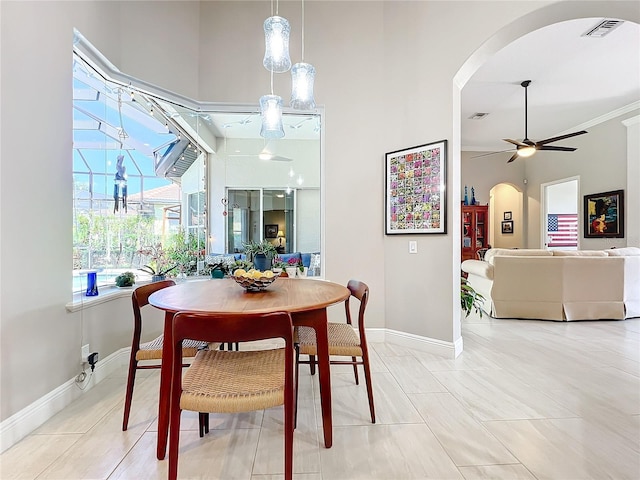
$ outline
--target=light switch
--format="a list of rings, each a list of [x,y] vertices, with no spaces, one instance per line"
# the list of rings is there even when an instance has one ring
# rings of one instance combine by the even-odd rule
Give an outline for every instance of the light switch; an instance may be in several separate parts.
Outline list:
[[[417,254],[418,252],[417,245],[417,241],[409,241],[409,253],[412,254]]]

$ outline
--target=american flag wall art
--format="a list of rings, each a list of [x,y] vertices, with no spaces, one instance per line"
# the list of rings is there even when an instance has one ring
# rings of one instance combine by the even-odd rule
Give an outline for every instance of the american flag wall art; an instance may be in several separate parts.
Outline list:
[[[578,213],[574,214],[548,214],[547,221],[547,247],[577,247],[578,239]]]

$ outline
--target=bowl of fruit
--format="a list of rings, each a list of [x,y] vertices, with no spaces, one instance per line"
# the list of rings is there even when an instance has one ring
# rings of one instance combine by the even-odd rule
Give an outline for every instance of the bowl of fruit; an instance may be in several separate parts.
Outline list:
[[[270,285],[279,277],[271,270],[262,271],[254,269],[245,270],[243,269],[238,269],[233,272],[232,278],[242,287],[249,292],[256,292],[265,290]]]

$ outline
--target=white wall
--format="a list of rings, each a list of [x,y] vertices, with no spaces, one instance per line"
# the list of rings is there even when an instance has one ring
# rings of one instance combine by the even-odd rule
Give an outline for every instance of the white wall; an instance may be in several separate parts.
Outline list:
[[[431,339],[436,346],[448,346],[460,341],[459,307],[457,302],[459,242],[459,88],[452,83],[457,73],[472,71],[475,64],[502,44],[541,26],[585,13],[639,20],[634,2],[540,2],[429,1],[345,2],[314,1],[306,3],[305,59],[317,67],[316,100],[326,108],[326,184],[325,217],[327,278],[344,284],[351,277],[365,280],[371,288],[368,324]],[[127,345],[124,337],[107,337],[104,330],[131,328],[127,314],[98,316],[66,313],[64,306],[70,299],[71,239],[71,144],[72,120],[71,55],[72,27],[76,27],[108,58],[124,72],[199,100],[254,104],[269,87],[268,74],[262,66],[262,23],[269,13],[269,2],[76,2],[0,2],[2,173],[0,195],[2,239],[0,257],[1,420],[10,416],[78,374],[78,351],[83,341],[99,345],[101,358]],[[447,235],[383,236],[383,153],[440,139],[449,139]],[[280,13],[292,22],[292,57],[299,58],[299,2],[281,2]],[[285,76],[276,78],[275,90],[286,96],[289,79]],[[407,240],[418,241],[418,255],[408,255]],[[343,316],[338,305],[330,316]]]
[[[579,149],[572,153],[539,152],[534,156],[526,160],[526,173],[528,180],[526,192],[528,197],[529,229],[528,245],[532,248],[540,248],[541,243],[540,208],[540,184],[575,176],[580,176],[580,200],[578,206],[580,227],[579,232],[579,247],[586,250],[628,246],[628,237],[617,239],[601,239],[585,238],[582,226],[583,215],[583,203],[582,199],[584,195],[623,189],[637,191],[640,187],[640,183],[627,178],[627,153],[626,128],[620,121],[638,114],[637,110],[592,127],[587,128],[588,134],[577,137],[572,145]]]

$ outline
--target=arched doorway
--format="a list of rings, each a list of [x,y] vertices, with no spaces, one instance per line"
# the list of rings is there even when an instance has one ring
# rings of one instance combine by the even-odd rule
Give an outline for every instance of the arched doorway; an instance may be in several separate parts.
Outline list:
[[[595,2],[560,2],[545,6],[526,15],[507,25],[482,44],[463,64],[452,79],[453,107],[452,117],[453,121],[452,150],[452,158],[451,167],[453,180],[456,184],[452,191],[455,200],[460,193],[461,143],[461,91],[476,71],[494,54],[518,38],[546,26],[565,21],[588,17],[615,18],[633,22],[640,23],[640,13],[632,2]],[[459,261],[461,249],[461,235],[452,235],[454,271],[459,269]],[[459,201],[452,201],[452,215],[454,219],[459,219],[461,214],[461,206]],[[461,338],[460,327],[460,321],[453,321],[453,338]],[[456,278],[452,284],[453,292],[453,298],[457,298],[459,286]],[[523,202],[526,213],[528,200],[524,195]]]

